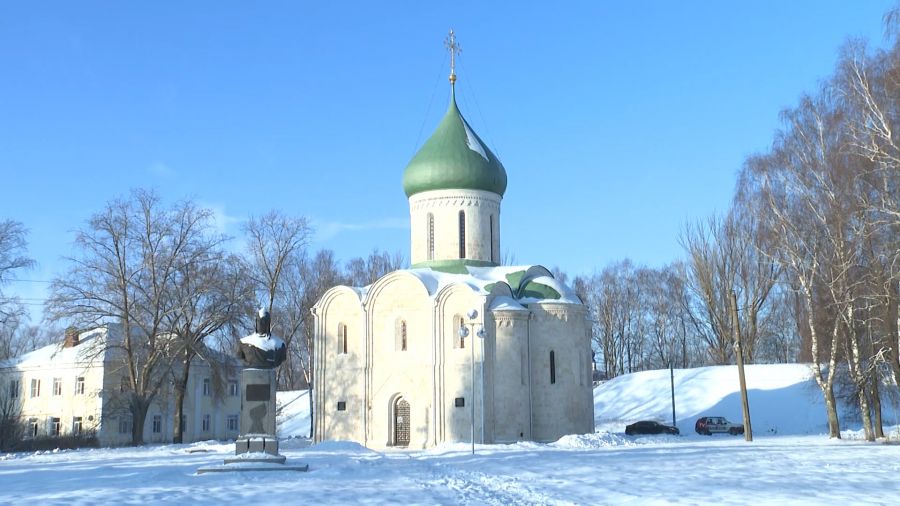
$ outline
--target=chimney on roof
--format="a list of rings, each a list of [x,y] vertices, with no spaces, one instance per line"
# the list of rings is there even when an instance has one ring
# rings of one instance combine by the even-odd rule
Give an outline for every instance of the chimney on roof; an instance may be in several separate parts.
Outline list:
[[[65,332],[64,348],[68,348],[76,346],[79,344],[79,334],[78,330],[74,327],[68,327]]]

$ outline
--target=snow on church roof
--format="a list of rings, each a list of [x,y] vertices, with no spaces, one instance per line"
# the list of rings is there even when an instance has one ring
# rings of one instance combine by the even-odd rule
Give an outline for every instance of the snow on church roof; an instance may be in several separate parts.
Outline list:
[[[581,304],[582,302],[572,289],[554,278],[546,268],[538,265],[526,266],[498,266],[486,267],[464,266],[468,274],[446,272],[427,267],[404,270],[417,277],[426,288],[430,296],[434,297],[442,289],[451,284],[464,284],[480,295],[489,295],[497,283],[503,283],[509,286],[513,296],[500,295],[494,298],[490,309],[506,310],[525,309],[524,305],[532,303],[550,303]]]

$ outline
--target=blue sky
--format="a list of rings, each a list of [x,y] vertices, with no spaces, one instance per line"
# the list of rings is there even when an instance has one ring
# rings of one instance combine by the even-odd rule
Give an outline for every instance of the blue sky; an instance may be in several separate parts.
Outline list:
[[[318,230],[312,249],[331,248],[342,261],[378,249],[408,253],[408,206],[400,184],[404,167],[437,124],[447,105],[449,59],[441,41],[452,26],[463,49],[458,64],[457,96],[464,116],[506,166],[509,182],[501,214],[502,249],[512,252],[519,263],[555,264],[571,274],[588,274],[622,258],[657,267],[683,256],[677,237],[683,224],[728,209],[736,174],[746,156],[768,148],[780,113],[832,72],[838,49],[847,37],[863,37],[882,45],[882,17],[894,1],[769,1],[751,2],[495,2],[98,2],[5,2],[0,19],[0,216],[23,222],[29,230],[29,253],[40,265],[22,278],[47,281],[64,268],[59,258],[70,251],[74,231],[109,200],[135,187],[154,188],[168,201],[189,197],[216,211],[222,229],[236,236],[242,219],[274,209],[309,217]],[[18,281],[6,288],[34,302],[44,297],[44,284]]]

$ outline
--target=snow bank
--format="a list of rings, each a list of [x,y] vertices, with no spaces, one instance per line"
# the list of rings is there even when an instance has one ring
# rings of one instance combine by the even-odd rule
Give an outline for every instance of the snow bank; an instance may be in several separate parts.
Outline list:
[[[827,432],[824,404],[820,391],[812,378],[809,364],[779,364],[775,365],[748,365],[745,369],[749,403],[754,434],[786,435],[819,434]],[[594,389],[595,423],[598,429],[619,432],[629,423],[645,419],[671,423],[672,417],[670,370],[657,370],[636,373],[618,377]],[[699,417],[708,415],[723,416],[736,423],[741,423],[742,417],[738,374],[736,366],[716,366],[674,371],[675,401],[677,426],[684,435],[694,434],[694,424]]]
[[[305,438],[309,436],[310,430],[309,390],[297,390],[295,391],[278,391],[276,394],[276,413],[277,433],[281,439],[292,438]]]

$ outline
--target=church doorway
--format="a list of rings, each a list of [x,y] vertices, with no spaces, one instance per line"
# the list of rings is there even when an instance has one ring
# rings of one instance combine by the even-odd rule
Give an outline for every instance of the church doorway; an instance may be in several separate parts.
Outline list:
[[[410,404],[400,396],[394,403],[393,409],[394,417],[394,429],[393,440],[395,446],[408,446],[410,442],[410,431],[411,427],[410,416]]]

